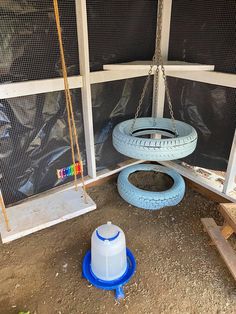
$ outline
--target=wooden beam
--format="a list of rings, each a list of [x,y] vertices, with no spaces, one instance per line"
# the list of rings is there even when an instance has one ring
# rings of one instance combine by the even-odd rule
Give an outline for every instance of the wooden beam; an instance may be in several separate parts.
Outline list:
[[[236,234],[236,204],[234,203],[221,203],[219,209],[221,213],[226,221],[233,229]]]
[[[227,241],[228,240],[225,240],[220,231],[219,226],[217,226],[213,218],[202,218],[201,220],[203,224],[205,229],[208,233],[211,238],[212,241],[216,246],[221,256],[225,262],[227,266],[235,280],[236,280],[236,253]]]
[[[165,162],[160,161],[159,163],[165,166],[173,169],[179,172],[180,174],[194,182],[211,191],[217,194],[222,197],[221,201],[226,200],[227,203],[227,201],[236,202],[236,193],[233,195],[228,195],[224,194],[222,190],[222,186],[216,182],[215,182],[204,177],[199,174],[195,173],[193,170],[189,169],[178,163],[173,161],[163,161]]]
[[[91,72],[90,75],[90,82],[91,84],[95,84],[103,82],[107,82],[119,80],[124,80],[124,79],[140,77],[148,75],[146,70],[132,70],[128,71],[124,70],[112,70],[108,71],[104,70],[105,71],[99,71]]]
[[[198,82],[210,84],[223,86],[232,88],[236,88],[236,74],[223,73],[219,72],[211,71],[198,71],[200,72],[194,71],[184,71],[184,68],[183,71],[169,71],[167,74],[168,76],[188,80],[196,81]]]
[[[223,191],[227,194],[231,192],[236,185],[235,181],[236,179],[236,128],[235,131],[230,154],[227,168],[226,173],[225,181],[223,187]]]
[[[29,81],[20,82],[12,83],[0,84],[0,99],[6,99],[24,96],[26,96],[38,94],[51,92],[60,91],[64,90],[64,83],[63,78],[56,78],[52,79],[48,79]],[[71,76],[73,77],[68,77],[68,80],[70,89],[81,88],[82,86],[82,77],[80,76]]]
[[[213,191],[208,189],[207,187],[203,186],[200,184],[195,182],[191,179],[185,178],[185,179],[187,186],[196,191],[208,199],[218,203],[222,202],[226,202],[230,201],[228,200],[224,197]]]
[[[234,232],[233,228],[225,222],[221,229],[221,233],[223,237],[227,240]]]
[[[76,0],[76,15],[77,27],[78,43],[79,53],[80,73],[82,76],[83,81],[83,85],[81,89],[82,97],[83,115],[85,138],[86,151],[87,161],[87,165],[88,175],[93,178],[96,178],[96,164],[95,160],[94,137],[93,124],[92,101],[91,92],[90,75],[89,52],[88,34],[87,17],[86,0]]]
[[[213,71],[214,69],[214,65],[207,65],[203,64],[189,63],[182,61],[165,61],[165,62],[164,66],[167,73],[178,72],[182,71],[185,72],[192,72]],[[108,64],[103,66],[104,71],[105,70],[120,71],[125,71],[134,70],[138,71],[143,70],[147,73],[150,68],[151,61],[132,61],[132,62],[113,64]],[[153,74],[156,70],[156,66],[155,65],[153,68]]]

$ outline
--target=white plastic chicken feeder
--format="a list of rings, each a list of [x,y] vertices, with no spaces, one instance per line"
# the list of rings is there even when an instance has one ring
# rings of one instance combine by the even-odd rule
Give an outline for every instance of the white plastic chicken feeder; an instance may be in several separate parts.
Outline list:
[[[135,259],[131,251],[126,246],[126,242],[124,233],[121,228],[109,222],[106,224],[102,225],[93,232],[91,240],[91,250],[86,253],[83,263],[83,275],[90,283],[99,288],[107,290],[116,290],[116,298],[124,298],[123,285],[128,282],[134,273],[136,268],[136,264]]]

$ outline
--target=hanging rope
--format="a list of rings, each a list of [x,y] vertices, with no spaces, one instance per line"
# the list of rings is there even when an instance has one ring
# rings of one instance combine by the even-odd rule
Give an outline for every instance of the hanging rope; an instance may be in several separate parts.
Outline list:
[[[60,18],[58,6],[58,2],[57,0],[53,0],[55,17],[57,29],[59,43],[62,68],[64,82],[65,94],[67,114],[69,130],[70,142],[72,158],[73,165],[75,170],[75,168],[76,162],[74,144],[75,142],[76,151],[79,164],[80,162],[81,172],[81,176],[83,188],[85,202],[87,202],[86,190],[85,185],[83,171],[83,162],[82,162],[80,150],[78,140],[78,136],[75,123],[73,108],[70,90],[69,87],[67,71],[64,52],[62,37],[60,21]],[[78,185],[76,172],[74,169],[74,181],[76,192],[78,189]]]

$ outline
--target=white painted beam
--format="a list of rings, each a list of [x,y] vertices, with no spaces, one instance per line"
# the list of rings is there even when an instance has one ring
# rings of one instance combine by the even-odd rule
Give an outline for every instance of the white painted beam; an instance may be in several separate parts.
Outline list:
[[[0,84],[0,99],[4,99],[17,97],[33,95],[38,94],[51,92],[60,91],[64,90],[64,82],[63,78],[55,78],[53,79],[48,79],[28,81],[18,82],[14,83],[10,83]],[[71,76],[73,77],[68,77],[68,80],[70,89],[81,88],[82,86],[82,77],[80,76]]]
[[[236,175],[236,129],[235,132],[231,148],[231,150],[227,168],[225,180],[223,188],[224,193],[229,194],[227,193],[231,192],[236,185],[235,183]]]
[[[181,61],[166,61],[165,60],[164,65],[166,71],[213,71],[214,69],[214,65],[209,65],[193,63],[189,63]],[[146,70],[146,76],[150,67],[151,61],[132,61],[132,62],[113,64],[108,64],[103,66],[103,69],[107,71],[115,70],[119,71],[138,70]],[[153,73],[155,72],[156,68],[154,65],[153,69]]]
[[[147,75],[147,71],[145,69],[143,70],[132,70],[132,69],[128,71],[126,70],[115,70],[103,71],[99,71],[91,72],[90,75],[90,83],[93,84],[112,81],[121,80],[132,78],[140,77],[145,76]]]
[[[161,53],[163,60],[166,65],[165,66],[165,70],[174,63],[172,62],[168,62],[169,39],[170,33],[171,16],[172,4],[172,0],[164,0],[163,3],[162,20],[162,24],[161,39],[160,43]],[[152,116],[155,117],[163,117],[164,112],[165,94],[165,88],[164,81],[162,75],[161,69],[159,67],[159,76],[157,84],[158,84],[158,94],[156,95],[155,89],[157,77],[154,77],[153,84],[153,95],[152,112]],[[158,34],[158,11],[157,14],[157,27],[156,31]],[[173,66],[172,69],[174,70]],[[155,71],[155,66],[154,69]]]
[[[224,73],[212,71],[198,71],[200,72],[194,71],[184,71],[184,68],[183,71],[167,71],[167,75],[173,77],[200,82],[210,84],[223,86],[232,88],[236,88],[236,74]]]
[[[91,91],[90,76],[89,53],[88,33],[87,22],[87,17],[86,0],[76,0],[76,10],[77,30],[79,50],[80,73],[82,76],[83,82],[81,90],[82,95],[83,117],[85,137],[86,152],[87,158],[87,165],[88,175],[93,178],[97,177],[96,176],[96,164],[95,160],[94,137],[93,125],[92,102]]]

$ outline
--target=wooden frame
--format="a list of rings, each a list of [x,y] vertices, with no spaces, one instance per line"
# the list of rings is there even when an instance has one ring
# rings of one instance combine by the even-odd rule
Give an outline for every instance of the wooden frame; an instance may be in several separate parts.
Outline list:
[[[101,174],[96,171],[94,143],[91,91],[91,84],[147,76],[147,67],[131,67],[128,71],[122,67],[116,65],[116,71],[109,66],[104,66],[105,71],[90,72],[89,65],[89,48],[87,23],[86,0],[75,0],[76,6],[77,28],[79,51],[80,75],[69,77],[69,85],[71,89],[76,88],[81,88],[85,134],[86,151],[89,177],[85,183],[93,182],[101,178]],[[0,85],[0,99],[25,96],[62,90],[64,89],[63,78],[50,79],[4,84]],[[223,188],[216,188],[210,180],[207,181],[200,176],[193,176],[189,170],[175,163],[165,163],[178,171],[183,175],[224,197],[232,201],[236,202],[236,193],[232,192],[236,187],[234,180],[236,169],[236,134],[235,136],[231,151],[225,182]],[[167,69],[167,75],[173,77],[182,78],[210,84],[215,84],[235,88],[236,86],[236,75],[232,74],[213,72],[213,68],[203,69],[196,71],[189,64],[189,69],[183,65],[183,67],[172,69]],[[164,15],[161,46],[164,60],[168,59],[169,36],[170,30],[172,0],[164,0]],[[160,79],[158,102],[153,100],[153,116],[163,117],[165,95],[164,84]],[[122,166],[114,170],[108,170],[103,173],[102,177],[110,175],[121,170]],[[135,161],[136,164],[141,161]]]
[[[224,224],[221,227],[216,224],[213,218],[202,218],[201,220],[205,230],[211,238],[212,242],[211,244],[215,245],[226,264],[228,268],[235,280],[236,280],[236,253],[234,249],[230,245],[226,240],[234,233],[236,233],[236,204],[228,203],[221,203],[220,206],[220,211],[223,216],[225,220]]]

